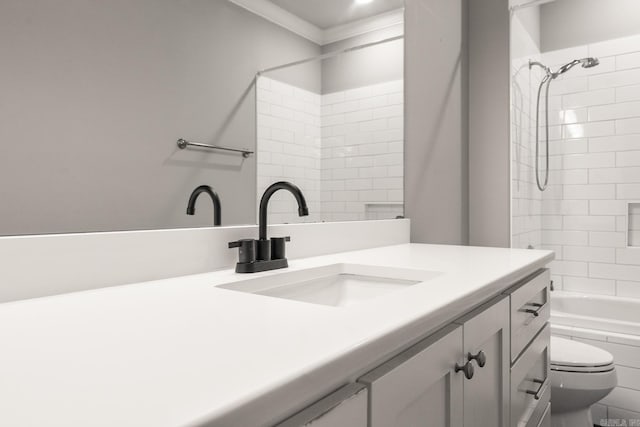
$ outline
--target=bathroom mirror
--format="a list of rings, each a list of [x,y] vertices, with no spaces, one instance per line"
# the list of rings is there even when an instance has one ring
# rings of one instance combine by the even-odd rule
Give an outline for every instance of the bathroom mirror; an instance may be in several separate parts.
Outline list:
[[[399,101],[395,105],[378,104],[376,97],[358,98],[380,108],[392,107],[399,114],[385,119],[393,124],[393,138],[372,131],[367,137],[351,133],[342,147],[332,146],[325,129],[338,132],[339,121],[367,113],[349,109],[348,102],[329,113],[331,94],[368,89],[377,84],[401,87],[401,76],[377,78],[379,64],[394,64],[394,71],[402,70],[402,57],[388,52],[393,43],[401,53],[402,40],[296,66],[280,66],[402,34],[402,0],[333,1],[291,0],[140,0],[129,2],[21,0],[0,4],[0,52],[4,58],[0,75],[0,236],[32,234],[206,227],[214,225],[214,207],[206,193],[199,196],[193,216],[186,215],[188,197],[197,186],[210,185],[222,201],[222,225],[255,224],[258,200],[267,170],[257,168],[267,164],[267,151],[273,150],[270,173],[270,179],[288,179],[305,189],[315,221],[392,217],[401,212],[401,189],[389,187],[401,181],[402,164],[383,164],[382,141],[401,160],[401,90],[383,94]],[[276,125],[267,137],[262,117],[267,78],[274,82],[268,89],[273,92],[278,87],[313,94],[314,116],[314,144],[307,152],[317,161],[312,164],[298,161],[299,152],[276,148],[256,141],[280,142]],[[347,167],[371,161],[345,155],[359,143],[372,153],[373,167],[395,168],[392,175],[357,176]],[[291,222],[289,211],[285,194],[273,199],[271,222]],[[358,206],[358,217],[345,215],[356,206],[347,197],[356,196],[348,191],[358,191],[358,202],[373,202],[366,216]],[[181,150],[176,141],[180,140],[250,152],[226,151],[190,145]],[[358,55],[368,55],[376,49],[381,50],[377,64],[359,62]],[[309,112],[296,110],[296,101],[279,112],[298,116]],[[343,174],[342,184],[328,181]],[[375,120],[371,109],[371,126],[382,126]],[[269,113],[278,114],[275,104]],[[341,120],[339,108],[346,108]],[[331,82],[330,75],[342,76]]]

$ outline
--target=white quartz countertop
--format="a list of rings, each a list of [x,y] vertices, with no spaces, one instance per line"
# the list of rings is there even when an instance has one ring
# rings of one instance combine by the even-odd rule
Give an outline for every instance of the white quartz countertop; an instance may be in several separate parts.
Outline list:
[[[293,412],[363,373],[418,338],[448,322],[551,261],[554,253],[547,251],[408,244],[289,261],[291,270],[343,263],[417,269],[443,272],[432,280],[349,307],[324,306],[221,289],[215,286],[250,277],[228,270],[171,279],[0,304],[0,426],[62,426],[66,427],[121,426],[201,426],[248,427],[274,424],[285,413]],[[249,275],[253,277],[278,274],[283,270]]]

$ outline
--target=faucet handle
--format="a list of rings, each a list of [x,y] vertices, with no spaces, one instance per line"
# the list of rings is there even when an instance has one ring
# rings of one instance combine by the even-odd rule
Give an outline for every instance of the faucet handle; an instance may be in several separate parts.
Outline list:
[[[256,239],[243,239],[227,243],[229,248],[239,248],[239,263],[252,263],[256,261]]]
[[[286,252],[285,243],[291,240],[290,235],[285,237],[273,237],[269,240],[271,240],[271,259],[286,259]]]

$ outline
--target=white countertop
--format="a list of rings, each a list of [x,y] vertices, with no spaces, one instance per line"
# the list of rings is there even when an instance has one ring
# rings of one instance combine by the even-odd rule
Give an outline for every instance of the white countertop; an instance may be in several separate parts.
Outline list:
[[[408,244],[289,261],[289,271],[338,263],[375,265],[443,272],[433,280],[344,309],[220,289],[216,285],[249,278],[230,270],[9,303],[0,305],[0,426],[122,427],[127,426],[259,426],[279,421],[279,415],[298,409],[368,370],[420,336],[449,321],[551,261],[554,253],[546,251]],[[249,275],[253,276],[278,274],[283,270]]]

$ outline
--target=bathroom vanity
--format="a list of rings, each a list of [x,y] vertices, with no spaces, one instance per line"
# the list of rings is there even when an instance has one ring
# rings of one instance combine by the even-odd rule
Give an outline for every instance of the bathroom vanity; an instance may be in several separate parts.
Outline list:
[[[129,426],[366,426],[379,427],[422,424],[453,426],[535,426],[548,424],[549,274],[543,267],[553,258],[553,252],[435,245],[406,244],[291,260],[289,269],[248,275],[237,274],[231,269],[184,277],[0,304],[0,425]]]

